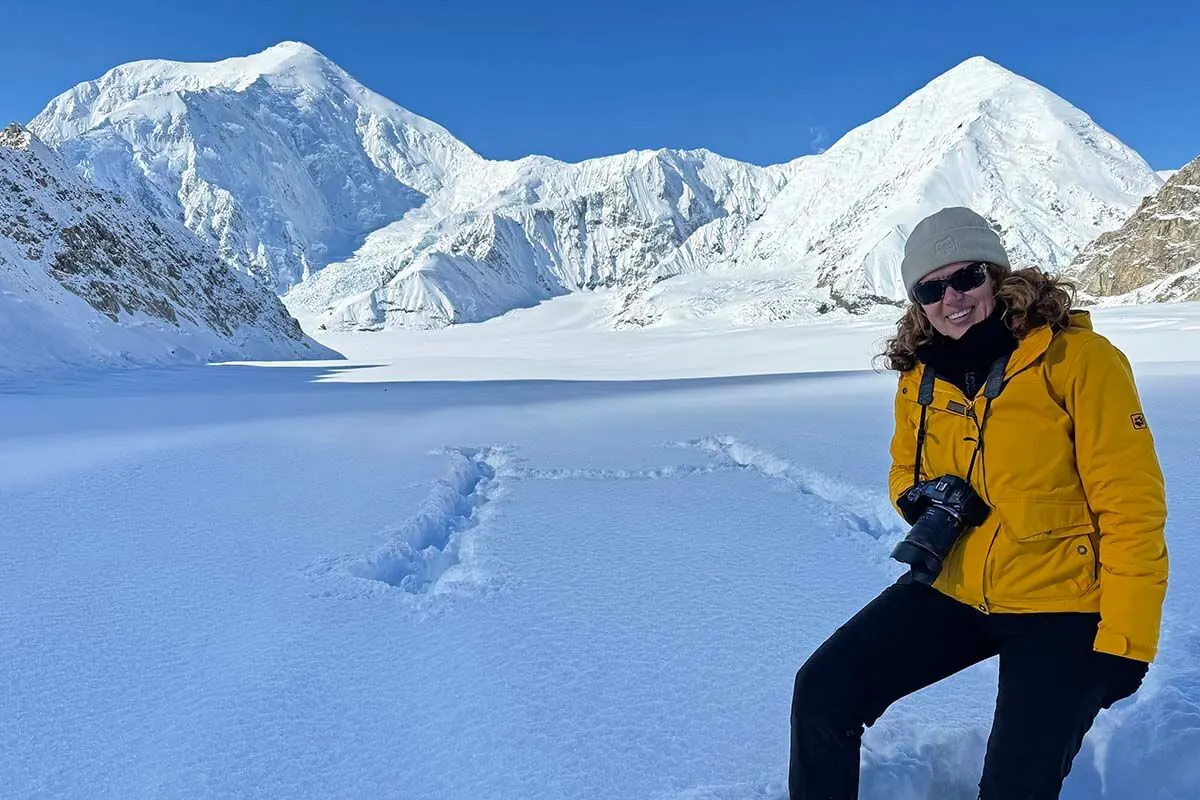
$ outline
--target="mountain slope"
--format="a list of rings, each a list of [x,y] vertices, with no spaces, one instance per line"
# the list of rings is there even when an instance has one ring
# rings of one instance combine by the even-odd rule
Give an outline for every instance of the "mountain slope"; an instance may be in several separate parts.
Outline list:
[[[568,164],[537,156],[512,162],[485,161],[441,128],[370,92],[310,46],[285,42],[256,55],[207,64],[148,61],[122,66],[57,98],[31,124],[90,177],[139,200],[157,213],[182,217],[190,228],[217,241],[223,259],[261,277],[287,298],[291,309],[333,327],[433,326],[482,319],[568,291],[621,284],[637,278],[673,252],[694,230],[722,218],[730,231],[740,231],[782,184],[783,168],[762,169],[704,152],[645,151]]]
[[[25,129],[13,124],[0,135],[0,368],[39,368],[58,363],[161,363],[192,361],[337,357],[307,337],[274,295],[247,276],[231,271],[214,252],[178,223],[151,216],[135,204],[94,188]]]
[[[927,84],[886,114],[853,130],[824,153],[765,168],[733,161],[702,150],[633,152],[568,164],[537,156],[506,163],[485,160],[438,126],[374,94],[307,45],[286,42],[256,55],[203,65],[155,61],[125,65],[56,99],[34,122],[87,175],[214,240],[224,260],[263,278],[307,325],[336,329],[425,328],[482,320],[568,292],[615,287],[614,325],[655,325],[683,316],[726,315],[732,324],[753,324],[840,309],[860,312],[903,299],[897,272],[904,241],[919,218],[946,205],[969,204],[992,219],[1016,261],[1062,269],[1088,241],[1119,226],[1162,181],[1139,156],[1055,94],[982,58],[970,59]]]
[[[190,229],[217,242],[222,258],[282,292],[328,261],[350,254],[366,234],[402,216],[461,175],[485,173],[483,160],[442,128],[371,92],[309,46],[287,41],[254,55],[204,65],[155,60],[122,65],[57,97],[29,124],[31,130],[102,186],[143,199],[151,209],[183,219]]]
[[[1162,181],[1138,155],[1095,125],[1089,117],[1049,91],[982,58],[972,58],[940,76],[882,116],[851,131],[821,155],[805,159],[763,215],[748,229],[733,252],[703,255],[697,259],[705,270],[720,265],[739,274],[727,281],[707,282],[694,293],[681,293],[668,282],[626,297],[623,322],[644,325],[685,306],[710,307],[741,303],[740,317],[761,316],[763,303],[774,303],[773,317],[828,310],[838,305],[855,309],[905,298],[898,272],[905,239],[921,217],[948,205],[968,205],[993,220],[1015,262],[1060,269],[1091,239],[1118,226]],[[779,307],[780,282],[791,285],[792,308]],[[764,273],[771,277],[757,282],[752,275]],[[724,293],[721,303],[704,302]]]
[[[1119,302],[1168,302],[1200,299],[1200,157],[1176,172],[1159,191],[1146,199],[1124,225],[1099,237],[1085,248],[1074,261],[1069,271],[1084,291],[1099,297],[1110,297]]]
[[[694,232],[718,220],[731,227],[745,227],[784,183],[784,173],[726,159],[706,151],[659,151],[630,153],[572,164],[537,157],[516,162],[514,179],[470,211],[440,215],[431,204],[372,236],[351,260],[330,266],[285,296],[290,310],[327,328],[438,327],[447,324],[478,321],[567,292],[630,284],[670,257]]]

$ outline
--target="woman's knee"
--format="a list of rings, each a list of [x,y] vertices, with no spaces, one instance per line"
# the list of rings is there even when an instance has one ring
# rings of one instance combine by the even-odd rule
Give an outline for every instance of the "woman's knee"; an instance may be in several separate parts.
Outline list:
[[[863,723],[861,688],[862,684],[853,677],[854,671],[846,658],[835,651],[819,648],[797,671],[794,682],[792,704],[792,723],[822,724],[844,730],[861,727]]]

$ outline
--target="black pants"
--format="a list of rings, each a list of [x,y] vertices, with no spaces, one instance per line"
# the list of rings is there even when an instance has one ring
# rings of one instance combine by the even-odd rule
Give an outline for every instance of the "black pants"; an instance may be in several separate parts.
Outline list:
[[[992,730],[988,742],[979,795],[982,800],[1054,800],[1099,710],[1135,692],[1147,668],[1145,663],[1093,651],[1092,644],[1099,620],[1098,614],[1060,613],[1032,614],[985,614],[929,587],[902,579],[866,606],[817,649],[797,673],[793,698],[789,790],[791,800],[856,800],[858,796],[860,745],[864,727],[873,724],[892,702],[990,657],[999,655],[999,685]]]

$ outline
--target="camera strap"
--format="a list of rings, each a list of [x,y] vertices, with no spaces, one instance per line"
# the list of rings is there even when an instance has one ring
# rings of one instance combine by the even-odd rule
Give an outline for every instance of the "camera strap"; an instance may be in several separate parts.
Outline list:
[[[982,417],[978,426],[978,434],[965,480],[969,483],[977,457],[981,450],[983,429],[992,400],[999,395],[1004,385],[1003,378],[1011,354],[1005,354],[995,360],[990,367],[984,386],[984,397],[986,401]],[[922,452],[926,434],[927,411],[933,400],[936,375],[934,369],[927,363],[923,370],[922,379],[918,396],[918,402],[921,407],[921,413],[917,436],[917,443],[914,467],[914,486],[920,483],[920,472]]]

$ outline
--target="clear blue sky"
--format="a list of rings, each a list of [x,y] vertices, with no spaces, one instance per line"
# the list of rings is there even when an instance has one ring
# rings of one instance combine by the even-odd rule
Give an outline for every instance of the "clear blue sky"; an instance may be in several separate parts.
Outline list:
[[[0,0],[0,121],[29,121],[51,97],[122,62],[146,58],[207,61],[255,52],[282,40],[305,40],[371,88],[444,126],[482,155],[508,159],[537,152],[569,161],[648,147],[701,147],[758,164],[782,162],[827,145],[850,128],[882,113],[933,77],[971,55],[983,55],[1063,96],[1140,153],[1156,169],[1176,168],[1200,154],[1200,3],[1196,0],[1096,0],[1087,11],[1064,11],[1052,0],[1007,0],[906,2],[839,0],[817,4],[760,0],[607,2],[523,0],[378,0],[272,0],[171,3],[164,0]]]

